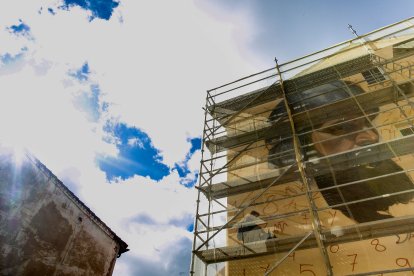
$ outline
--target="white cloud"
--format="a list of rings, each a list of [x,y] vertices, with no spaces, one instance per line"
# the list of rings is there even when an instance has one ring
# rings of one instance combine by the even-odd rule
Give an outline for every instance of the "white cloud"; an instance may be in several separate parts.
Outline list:
[[[114,118],[131,126],[136,126],[148,134],[155,148],[160,149],[165,162],[171,166],[178,161],[183,160],[189,148],[188,137],[200,136],[202,131],[205,91],[214,86],[255,71],[239,50],[239,46],[234,38],[235,26],[249,25],[250,18],[245,14],[235,18],[233,22],[219,21],[211,17],[189,1],[123,1],[110,21],[98,20],[88,21],[88,13],[78,7],[67,11],[58,11],[54,17],[46,11],[47,7],[56,8],[60,3],[56,1],[31,1],[16,0],[8,2],[7,9],[0,10],[0,54],[9,53],[14,55],[21,52],[21,48],[28,47],[18,68],[12,64],[2,68],[4,74],[0,76],[0,126],[0,143],[25,145],[53,172],[73,185],[81,199],[130,246],[131,250],[127,255],[144,260],[148,258],[160,261],[174,241],[191,239],[192,235],[185,227],[171,222],[193,215],[196,197],[195,189],[188,189],[179,184],[180,179],[176,171],[159,182],[139,176],[112,184],[107,183],[104,173],[98,169],[94,159],[97,152],[116,155],[117,150],[114,144],[105,143],[102,139],[105,135],[101,127],[106,119]],[[99,84],[101,92],[100,100],[111,104],[98,122],[91,122],[73,105],[73,98],[88,87],[89,83]],[[20,18],[31,28],[33,40],[13,36],[3,27],[18,24]],[[92,72],[88,84],[71,80],[67,73],[82,66],[87,61]],[[200,151],[193,155],[187,165],[193,171],[199,169]],[[134,221],[138,215],[148,215],[154,222],[153,226]],[[127,263],[122,261],[117,273],[134,273]],[[243,32],[248,36],[250,30],[246,28]],[[139,141],[130,141],[140,146]],[[42,5],[43,11],[38,13]]]
[[[123,10],[124,24],[110,38],[119,45],[119,52],[108,46],[106,58],[90,59],[91,67],[104,68],[105,73],[99,81],[103,91],[108,93],[104,99],[114,104],[111,111],[130,124],[140,126],[152,139],[154,146],[162,150],[165,162],[170,165],[185,156],[186,136],[197,136],[201,134],[203,116],[201,108],[204,104],[205,90],[230,79],[233,75],[238,76],[245,72],[252,71],[248,64],[244,62],[231,38],[231,24],[218,24],[187,2],[165,2],[153,1],[144,5],[137,1],[124,1]],[[100,43],[107,46],[112,43]]]
[[[190,171],[195,171],[200,169],[201,151],[199,150],[195,152],[194,153],[191,157],[187,164]]]
[[[172,219],[178,219],[189,215],[193,215],[195,205],[196,193],[194,189],[189,189],[179,184],[179,178],[176,173],[172,173],[160,182],[156,182],[148,178],[138,176],[116,184],[108,185],[96,180],[103,177],[98,175],[84,176],[81,180],[82,183],[90,183],[82,188],[81,193],[86,202],[94,209],[102,220],[109,223],[110,227],[121,237],[128,243],[132,251],[128,253],[135,256],[157,258],[159,249],[165,244],[183,237],[191,238],[192,234],[186,230],[186,225],[181,226],[169,224]],[[152,223],[147,223],[135,220],[140,215],[144,215],[151,219]]]
[[[150,275],[154,276],[175,275],[188,275],[190,263],[191,240],[183,238],[178,240],[172,241],[160,249],[160,255],[162,259],[162,262],[149,258],[128,256],[119,260],[118,261],[114,271],[114,275]]]
[[[140,139],[135,137],[136,138],[132,138],[128,139],[128,145],[131,146],[137,146],[137,147],[142,149],[143,147],[144,149],[144,144]]]
[[[240,22],[244,26],[248,26],[249,18],[238,18],[234,23],[218,22],[201,11],[190,2],[177,3],[160,1],[144,2],[125,0],[118,8],[124,19],[124,23],[120,24],[114,17],[112,21],[98,20],[88,21],[87,13],[79,8],[72,8],[70,12],[60,11],[55,17],[46,12],[40,15],[27,12],[27,22],[37,42],[31,48],[32,59],[39,61],[50,60],[61,66],[69,63],[74,67],[80,67],[86,60],[96,73],[93,80],[99,83],[105,100],[111,104],[111,115],[118,117],[130,125],[136,125],[149,134],[155,146],[162,151],[165,163],[172,165],[185,154],[186,140],[187,136],[200,136],[202,129],[203,112],[201,108],[204,104],[206,90],[229,80],[254,71],[250,64],[244,60],[234,39],[234,29]],[[17,17],[6,22],[18,22]],[[247,27],[243,31],[247,36],[249,32]]]

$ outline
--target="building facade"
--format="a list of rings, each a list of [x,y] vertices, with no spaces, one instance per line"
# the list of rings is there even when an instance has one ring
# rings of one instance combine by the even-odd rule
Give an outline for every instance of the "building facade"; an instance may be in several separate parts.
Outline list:
[[[414,154],[414,20],[411,18],[298,59],[281,64],[276,63],[275,67],[208,91],[203,135],[204,149],[200,171],[191,274],[202,275],[376,275],[388,273],[392,275],[410,275],[414,269]]]
[[[2,149],[0,153],[0,275],[112,275],[116,258],[128,250],[128,245],[123,241],[63,184],[59,179],[34,157],[28,153],[18,157],[12,150]]]

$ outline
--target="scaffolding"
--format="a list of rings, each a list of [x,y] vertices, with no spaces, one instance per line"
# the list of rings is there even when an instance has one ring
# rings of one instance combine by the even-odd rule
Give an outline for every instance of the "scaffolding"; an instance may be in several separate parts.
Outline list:
[[[190,275],[376,275],[380,274],[403,275],[414,275],[414,229],[414,22],[413,17],[306,56],[281,64],[276,59],[274,67],[208,91],[206,99],[202,154],[194,230],[193,252]]]

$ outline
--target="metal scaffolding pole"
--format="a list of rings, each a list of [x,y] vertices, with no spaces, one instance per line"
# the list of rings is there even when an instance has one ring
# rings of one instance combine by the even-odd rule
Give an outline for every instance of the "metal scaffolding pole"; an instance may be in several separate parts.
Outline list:
[[[327,273],[329,276],[333,275],[332,268],[329,258],[328,254],[322,240],[321,233],[321,228],[320,223],[316,209],[316,206],[312,197],[312,193],[308,179],[310,179],[306,174],[305,170],[305,166],[300,148],[300,144],[296,132],[295,125],[293,120],[292,113],[284,88],[284,83],[283,79],[278,63],[277,59],[275,59],[276,67],[280,80],[281,89],[282,89],[283,98],[287,114],[289,119],[291,130],[293,142],[293,146],[295,154],[296,163],[299,169],[302,181],[305,187],[309,206],[309,211],[311,218],[313,231],[318,245],[323,257],[326,268]]]
[[[201,192],[202,191],[198,190],[197,195],[196,207],[196,211],[194,223],[194,235],[192,249],[192,254],[190,270],[190,275],[194,275],[195,272],[194,269],[196,255],[194,253],[196,247],[198,231],[198,223],[200,219],[199,214],[200,204]],[[204,159],[205,149],[205,142],[206,134],[207,128],[206,130],[206,125],[204,125],[202,142],[201,151],[201,156],[199,174],[200,174],[199,179],[199,184],[201,184],[202,180],[201,176],[203,171],[202,160]],[[207,108],[209,96],[209,92],[207,92],[206,103],[206,105],[204,111],[204,122],[206,122],[208,114],[208,112]]]

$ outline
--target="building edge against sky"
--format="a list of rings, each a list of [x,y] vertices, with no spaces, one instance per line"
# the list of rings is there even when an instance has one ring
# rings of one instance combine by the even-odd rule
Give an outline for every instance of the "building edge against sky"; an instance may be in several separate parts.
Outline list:
[[[413,180],[414,125],[413,77],[414,61],[414,19],[410,18],[356,38],[208,91],[206,101],[202,156],[194,232],[193,255],[190,274],[198,275],[296,275],[307,272],[316,275],[327,275],[395,272],[400,273],[412,270],[414,241],[409,233],[414,232]]]
[[[129,250],[127,244],[119,237],[93,212],[75,195],[44,165],[31,154],[27,152],[19,152],[6,148],[0,148],[0,185],[1,189],[0,198],[0,275],[50,275],[55,273],[67,275],[112,275],[116,259]]]

